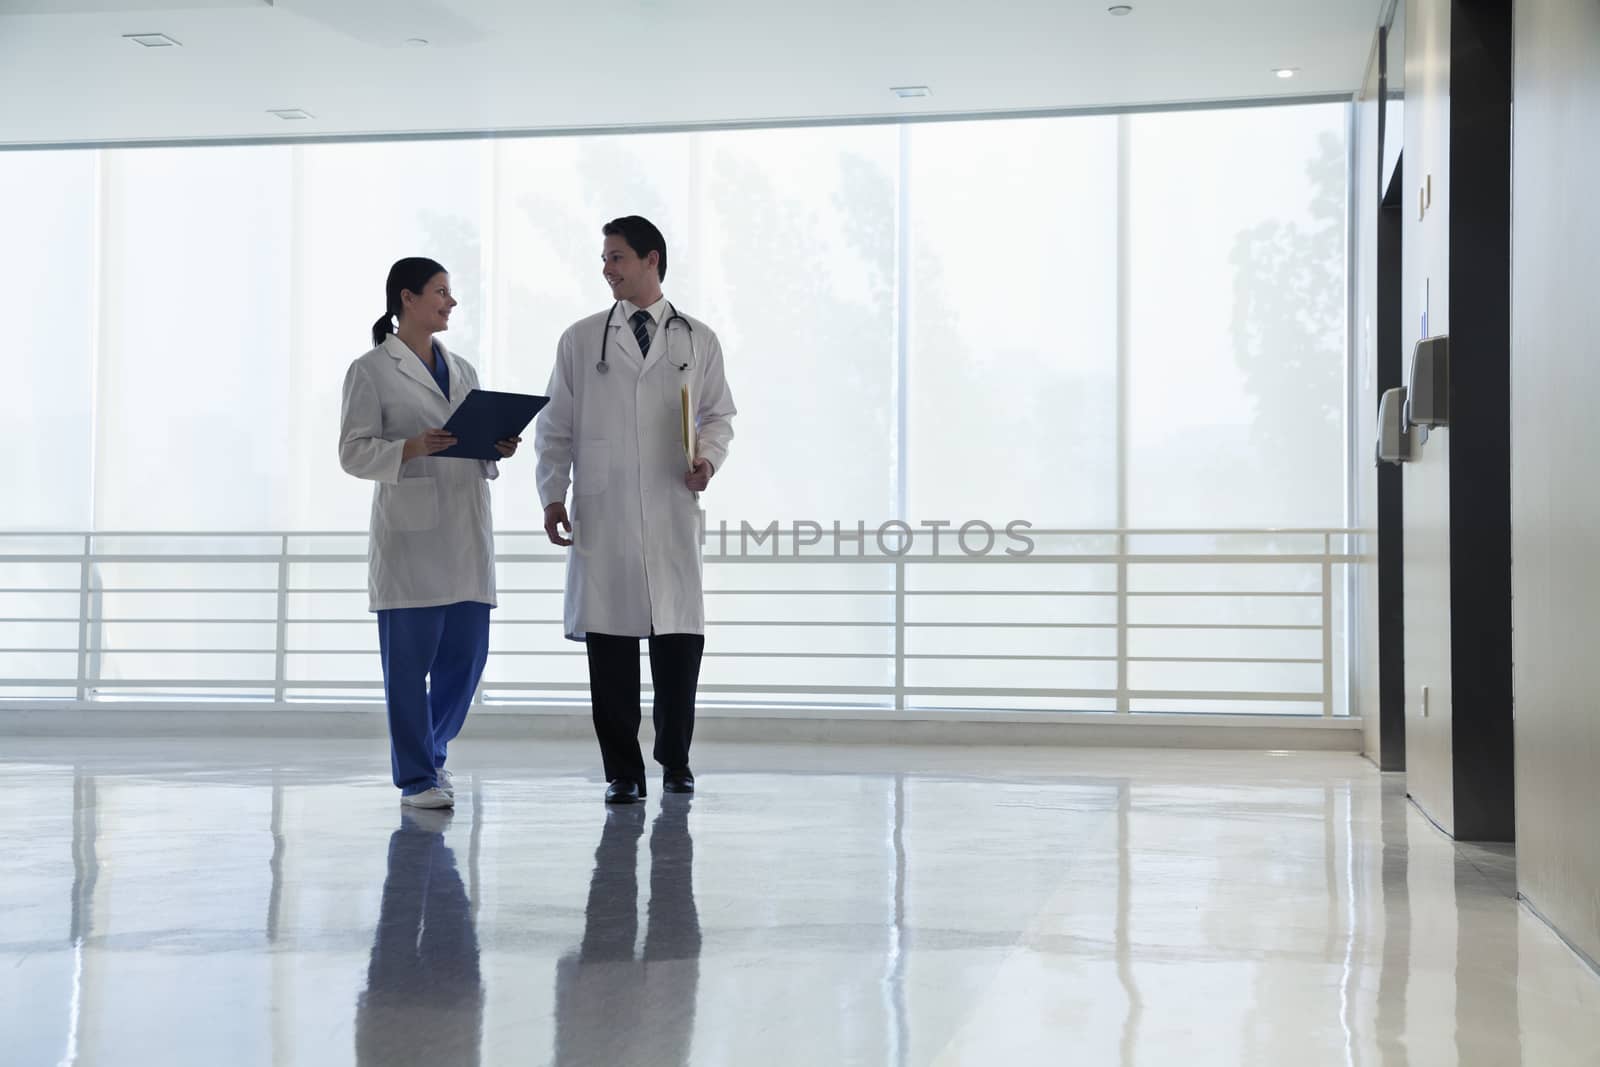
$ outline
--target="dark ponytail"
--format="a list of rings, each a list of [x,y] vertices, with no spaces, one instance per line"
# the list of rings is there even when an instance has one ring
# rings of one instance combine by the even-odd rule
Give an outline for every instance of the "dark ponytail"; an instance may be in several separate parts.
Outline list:
[[[393,333],[395,328],[393,315],[386,311],[384,315],[375,321],[372,327],[372,336],[374,347],[381,346],[386,338]]]
[[[395,262],[389,271],[385,285],[386,297],[386,311],[372,326],[372,336],[374,347],[381,346],[386,338],[394,332],[402,309],[402,290],[420,294],[429,280],[439,273],[447,273],[444,267],[434,260],[423,257],[407,257]]]

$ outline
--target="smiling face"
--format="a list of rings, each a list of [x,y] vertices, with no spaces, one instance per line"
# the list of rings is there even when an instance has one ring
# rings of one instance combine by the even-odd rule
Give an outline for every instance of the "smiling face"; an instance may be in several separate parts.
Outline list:
[[[657,254],[653,252],[641,258],[619,234],[605,237],[602,254],[604,279],[610,287],[614,299],[629,302],[638,307],[649,307],[660,297],[660,283]]]
[[[419,294],[403,289],[401,295],[403,308],[401,318],[403,322],[411,323],[432,333],[442,332],[448,329],[448,322],[451,311],[458,303],[451,293],[448,273],[441,272],[430,278]]]

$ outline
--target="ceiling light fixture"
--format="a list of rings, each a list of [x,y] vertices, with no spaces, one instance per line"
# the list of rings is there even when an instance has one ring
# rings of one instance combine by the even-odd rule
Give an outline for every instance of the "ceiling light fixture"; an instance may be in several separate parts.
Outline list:
[[[409,47],[418,48],[427,47],[430,42],[426,39],[418,37],[413,37],[405,40],[404,44]]]
[[[1133,13],[1133,6],[1125,4],[1112,5],[1107,9],[1109,13],[1114,16],[1125,16]]]
[[[268,113],[274,115],[283,120],[289,121],[306,120],[314,117],[311,113],[299,108],[289,108],[285,109],[268,109]]]
[[[927,97],[931,95],[931,89],[926,86],[899,86],[890,88],[892,93],[901,98],[916,98]]]
[[[122,35],[124,39],[132,41],[142,46],[150,48],[181,47],[181,42],[163,33],[139,33]]]
[[[1285,67],[1274,69],[1273,73],[1280,79],[1286,79],[1293,78],[1298,72],[1300,68]]]

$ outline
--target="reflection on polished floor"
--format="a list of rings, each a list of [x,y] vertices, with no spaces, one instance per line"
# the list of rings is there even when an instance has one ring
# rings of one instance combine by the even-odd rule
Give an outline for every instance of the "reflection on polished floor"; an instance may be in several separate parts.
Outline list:
[[[451,749],[459,803],[455,813],[400,811],[381,744],[367,742],[6,740],[0,761],[6,875],[0,881],[0,1062],[22,1065],[252,1064],[879,1065],[977,1064],[1559,1065],[1600,1063],[1600,980],[1516,902],[1510,852],[1454,846],[1404,801],[1403,786],[1354,756],[1053,749],[700,746],[695,798],[652,796],[643,806],[606,810],[588,743],[473,740]]]

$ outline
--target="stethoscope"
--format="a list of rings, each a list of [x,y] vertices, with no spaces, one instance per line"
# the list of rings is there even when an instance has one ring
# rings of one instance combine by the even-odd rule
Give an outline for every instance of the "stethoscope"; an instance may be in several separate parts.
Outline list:
[[[693,328],[691,323],[677,312],[676,308],[668,303],[669,313],[662,326],[660,335],[666,338],[664,354],[670,364],[670,328],[675,321],[688,328],[691,348],[691,359],[693,354]],[[606,374],[609,370],[606,352],[609,341],[609,332],[616,312],[620,305],[618,301],[609,312],[602,331],[602,342],[599,359],[595,365],[597,373]],[[686,372],[690,363],[672,363],[681,372]]]

